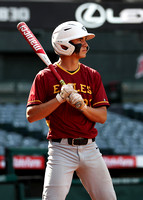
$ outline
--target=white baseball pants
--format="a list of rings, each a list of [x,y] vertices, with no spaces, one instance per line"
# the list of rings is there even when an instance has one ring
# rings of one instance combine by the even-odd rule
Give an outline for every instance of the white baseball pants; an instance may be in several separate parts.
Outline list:
[[[100,152],[95,142],[90,141],[87,145],[76,146],[72,146],[67,143],[67,139],[62,139],[61,143],[53,142],[49,141],[49,148],[48,152],[49,156],[45,173],[45,177],[43,191],[42,200],[65,200],[70,188],[74,171],[76,171],[77,174],[86,190],[89,194],[92,200],[116,200],[116,197],[111,178],[109,172]]]

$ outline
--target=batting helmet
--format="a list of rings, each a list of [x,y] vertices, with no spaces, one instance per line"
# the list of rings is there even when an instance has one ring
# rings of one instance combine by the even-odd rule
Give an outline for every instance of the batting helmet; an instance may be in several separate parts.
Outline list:
[[[52,38],[52,45],[56,53],[60,55],[64,55],[68,56],[72,55],[72,54],[75,50],[75,46],[71,43],[69,42],[72,40],[84,37],[86,36],[87,38],[87,40],[89,40],[95,37],[95,35],[91,33],[88,33],[85,27],[80,23],[76,21],[69,21],[61,24],[53,31]]]

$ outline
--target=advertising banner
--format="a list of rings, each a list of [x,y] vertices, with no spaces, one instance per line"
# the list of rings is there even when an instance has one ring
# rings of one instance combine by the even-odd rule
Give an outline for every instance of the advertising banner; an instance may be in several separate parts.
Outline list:
[[[116,169],[123,168],[121,169],[128,168],[143,168],[143,156],[134,156],[126,155],[128,156],[122,155],[114,155],[110,156],[110,155],[108,156],[103,156],[104,159],[106,164],[109,169]],[[31,169],[37,169],[42,170],[40,169],[45,169],[45,158],[42,156],[36,156],[28,155],[30,156],[15,155],[13,158],[13,167],[16,169],[24,169],[22,170]],[[4,169],[5,167],[5,158],[4,156],[0,156],[0,169]]]
[[[0,28],[7,29],[15,29],[18,22],[23,21],[27,23],[32,28],[37,28],[50,30],[54,28],[61,23],[67,21],[72,20],[76,20],[82,23],[86,28],[91,29],[101,30],[128,29],[143,30],[143,3],[128,3],[110,2],[101,4],[93,2],[81,3],[45,2],[10,2],[0,2]]]

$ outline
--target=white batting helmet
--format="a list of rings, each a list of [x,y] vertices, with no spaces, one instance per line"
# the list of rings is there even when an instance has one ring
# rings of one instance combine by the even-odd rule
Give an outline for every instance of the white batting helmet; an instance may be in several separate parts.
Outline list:
[[[56,53],[60,55],[64,55],[71,56],[75,49],[75,46],[69,42],[72,40],[84,37],[86,36],[87,38],[87,40],[89,40],[95,37],[95,35],[91,33],[88,33],[85,27],[80,23],[76,21],[68,21],[61,24],[53,31],[52,38],[52,45]]]

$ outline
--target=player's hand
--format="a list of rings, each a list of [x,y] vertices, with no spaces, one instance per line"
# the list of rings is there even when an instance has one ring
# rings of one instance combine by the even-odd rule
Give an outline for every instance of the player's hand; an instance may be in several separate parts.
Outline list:
[[[66,100],[72,92],[74,93],[77,91],[75,90],[74,89],[72,84],[66,84],[62,86],[61,89],[60,94],[59,92],[56,96],[57,100],[61,103],[65,102]]]
[[[67,100],[69,104],[78,109],[82,111],[83,109],[87,108],[86,104],[85,104],[83,99],[81,95],[78,93],[72,92]]]

